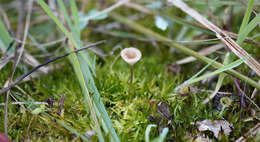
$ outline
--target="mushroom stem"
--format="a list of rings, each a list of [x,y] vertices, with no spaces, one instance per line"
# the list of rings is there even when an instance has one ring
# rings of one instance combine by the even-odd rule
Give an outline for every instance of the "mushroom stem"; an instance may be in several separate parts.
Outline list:
[[[134,72],[133,73],[134,67],[133,65],[130,65],[130,81],[128,94],[132,93],[131,92],[132,84],[133,80],[133,76]]]

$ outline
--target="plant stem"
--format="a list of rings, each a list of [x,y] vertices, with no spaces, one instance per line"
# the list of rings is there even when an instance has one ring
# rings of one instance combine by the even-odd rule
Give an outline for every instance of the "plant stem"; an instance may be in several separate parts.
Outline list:
[[[130,81],[128,94],[132,93],[131,92],[132,84],[133,80],[133,76],[134,72],[133,73],[134,67],[134,65],[130,65]]]

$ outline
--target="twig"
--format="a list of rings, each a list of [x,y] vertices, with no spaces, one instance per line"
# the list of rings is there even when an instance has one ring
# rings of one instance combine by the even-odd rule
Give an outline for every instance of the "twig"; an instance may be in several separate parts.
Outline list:
[[[209,2],[209,0],[206,0],[208,10],[211,18],[214,24],[217,25],[217,22],[215,21],[217,21],[211,9]]]
[[[138,4],[130,2],[128,2],[124,4],[126,5],[124,6],[128,6],[127,7],[135,9],[143,13],[155,15],[155,13],[151,10],[150,9]],[[121,0],[117,0],[119,1]]]
[[[250,42],[257,45],[259,48],[260,46],[260,42],[257,41],[253,39],[246,37],[245,41]],[[239,38],[238,37],[238,34],[227,31],[223,31],[225,32],[231,37],[235,39]]]
[[[29,2],[28,13],[26,19],[26,21],[24,33],[23,42],[26,42],[27,37],[29,28],[30,21],[32,9],[33,4],[33,0],[30,0]],[[23,53],[25,44],[22,44],[20,48],[18,49],[19,53],[18,59],[17,60],[15,64],[15,69],[19,63]],[[20,39],[19,37],[18,39]]]
[[[52,41],[45,43],[38,43],[24,42],[18,39],[14,38],[15,41],[19,43],[25,44],[26,45],[37,46],[41,46],[46,47],[51,46],[64,41],[66,40],[66,37],[62,37],[62,38]]]
[[[3,16],[4,21],[7,28],[8,29],[10,29],[10,23],[8,19],[8,17],[6,13],[2,7],[0,5],[0,12]]]
[[[240,3],[246,7],[247,7],[247,2],[243,0],[238,0]],[[256,16],[258,14],[258,10],[254,7],[253,8],[253,12]]]
[[[237,89],[238,89],[238,93],[239,92],[241,96],[240,99],[240,103],[243,108],[246,107],[246,103],[244,99],[246,95],[244,91],[241,89],[239,80],[235,78],[233,78],[233,80]]]
[[[16,36],[17,39],[21,39],[22,35],[22,32],[24,23],[25,9],[25,0],[21,0],[17,2],[19,3],[17,7],[18,7],[19,11],[18,20],[18,25],[17,29]]]
[[[29,103],[26,102],[13,102],[10,104],[15,105],[24,105]],[[40,104],[47,105],[49,104],[45,102],[44,102],[33,102],[33,104],[38,105],[42,105]],[[4,106],[6,104],[4,103],[0,103],[0,106]]]
[[[106,13],[110,12],[115,9],[119,7],[129,1],[130,0],[120,0],[120,1],[113,5],[107,8],[102,11],[95,14],[87,17],[81,20],[83,21],[87,21],[91,19]]]
[[[234,81],[236,86],[239,91],[241,95],[242,96],[246,97],[258,110],[259,112],[260,110],[260,109],[258,105],[251,99],[247,96],[239,86],[238,81],[237,83],[236,79],[233,78]]]
[[[24,47],[24,45],[21,45],[23,46],[18,49],[18,47],[15,51],[15,60],[12,66],[12,70],[11,77],[9,79],[8,84],[8,88],[12,83],[13,77],[17,66],[20,60]],[[8,132],[8,103],[10,92],[9,89],[6,95],[5,109],[4,124],[4,131],[7,136]],[[24,42],[25,40],[26,39],[29,25],[30,19],[32,8],[33,0],[30,0],[29,2],[28,15],[27,13],[26,24],[24,36]],[[22,31],[19,31],[22,26],[19,25],[18,31],[17,34],[18,39],[19,39],[20,33]],[[21,14],[21,17],[19,17],[21,21],[18,22],[24,23],[23,22],[23,16],[25,15]],[[21,49],[20,54],[20,56],[19,54],[17,59],[18,50]],[[21,7],[24,6],[24,2],[22,0]],[[20,13],[24,13],[24,9],[21,9]]]
[[[223,48],[224,47],[223,44],[216,44],[218,45],[214,45],[210,47],[203,49],[198,52],[199,54],[205,56],[210,54],[214,52]],[[193,61],[197,60],[197,59],[191,56],[189,57],[187,57],[183,59],[176,61],[176,64],[180,64],[178,65],[189,63]]]
[[[260,89],[255,88],[251,96],[251,99],[253,99],[257,94],[259,90]],[[258,82],[260,85],[260,80]]]
[[[32,42],[37,46],[35,47],[38,47],[42,52],[47,53],[47,52],[46,48],[45,48],[38,43],[34,37],[30,34],[28,34],[28,36]],[[27,42],[23,43],[26,44],[26,43]]]
[[[35,71],[44,66],[59,59],[60,59],[69,55],[72,53],[78,53],[80,51],[96,46],[104,43],[106,41],[102,40],[104,41],[101,41],[91,44],[87,46],[73,51],[60,56],[55,57],[48,60],[37,66],[33,68],[29,71],[23,75],[18,78],[15,82],[11,83],[8,87],[4,88],[1,90],[0,91],[0,95],[1,95],[9,90],[16,85],[25,78]]]

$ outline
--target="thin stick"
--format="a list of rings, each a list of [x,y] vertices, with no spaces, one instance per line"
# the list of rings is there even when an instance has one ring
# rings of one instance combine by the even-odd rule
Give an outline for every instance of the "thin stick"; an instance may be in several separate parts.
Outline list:
[[[133,73],[134,65],[130,65],[130,81],[128,94],[132,93],[131,92],[132,84],[133,80],[133,76],[134,72]]]
[[[122,0],[118,2],[110,7],[107,8],[102,11],[97,13],[93,15],[91,15],[81,20],[83,21],[87,21],[91,19],[99,16],[103,14],[105,14],[114,10],[115,9],[128,2],[130,0]]]
[[[20,48],[16,49],[15,54],[15,61],[12,66],[12,70],[11,77],[9,79],[8,84],[8,88],[12,83],[10,82],[12,82],[15,71],[17,66],[20,61],[24,48],[24,43]],[[27,13],[25,29],[23,41],[25,42],[26,40],[27,35],[29,27],[30,19],[32,10],[33,0],[30,0],[29,3],[29,7]],[[6,95],[5,109],[4,122],[4,131],[7,136],[8,134],[8,102],[10,93],[9,89]],[[24,4],[22,1],[21,6],[25,5]],[[21,20],[23,20],[23,14],[21,17]],[[17,57],[17,55],[19,51],[20,49],[20,53]],[[22,9],[21,12],[24,12]]]
[[[252,99],[256,96],[258,91],[260,91],[256,88],[255,88],[251,96],[251,100]],[[260,85],[260,80],[258,82]]]
[[[18,39],[14,38],[14,40],[18,43],[20,43],[33,46],[42,46],[46,47],[51,46],[64,41],[66,40],[66,37],[65,36],[61,38],[56,40],[45,43],[38,43],[38,44],[30,42],[24,42]]]
[[[24,29],[23,43],[27,42],[26,41],[29,29],[30,22],[32,10],[33,4],[33,0],[30,0],[29,2],[28,13],[26,18],[25,31]],[[22,44],[20,48],[18,50],[19,55],[18,56],[17,60],[15,64],[15,68],[16,68],[20,61],[23,53],[24,51],[25,44]],[[20,39],[19,37],[18,39]]]
[[[234,78],[233,78],[235,85],[242,96],[240,97],[244,97],[243,96],[247,98],[258,110],[259,111],[260,111],[260,107],[249,97],[243,92],[238,83],[236,80],[238,79]],[[241,103],[243,103],[242,101]]]
[[[205,56],[215,52],[216,51],[223,48],[225,46],[222,44],[216,44],[218,45],[214,45],[206,48],[199,51],[198,52],[200,55]],[[193,61],[197,60],[197,59],[191,56],[184,58],[180,60],[176,61],[176,64],[180,64],[178,65],[189,63]]]
[[[52,58],[53,59],[48,60],[37,66],[33,68],[29,71],[23,75],[18,78],[15,82],[11,83],[8,87],[4,88],[1,90],[0,91],[0,95],[1,95],[9,90],[16,85],[25,78],[35,71],[44,66],[59,59],[60,59],[69,55],[72,53],[78,53],[78,52],[89,48],[94,47],[98,45],[102,44],[106,41],[104,40],[102,41],[101,41],[94,43],[82,48],[75,50],[60,56]]]
[[[9,28],[10,30],[10,23],[7,15],[4,9],[0,6],[0,12],[2,16],[3,14],[3,17],[5,24],[8,30]]]
[[[26,102],[13,102],[9,104],[16,105],[24,105],[29,103]],[[48,105],[48,103],[44,102],[35,102],[32,104],[37,105]],[[6,104],[4,103],[0,103],[0,106],[4,106]]]

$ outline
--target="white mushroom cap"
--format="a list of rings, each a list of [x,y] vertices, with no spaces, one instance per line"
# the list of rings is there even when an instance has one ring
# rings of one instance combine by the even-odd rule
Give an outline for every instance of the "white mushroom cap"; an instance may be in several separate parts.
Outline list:
[[[132,47],[128,48],[126,48],[122,50],[120,54],[124,61],[131,65],[133,65],[138,61],[140,60],[142,55],[141,54],[140,50],[136,48]]]

